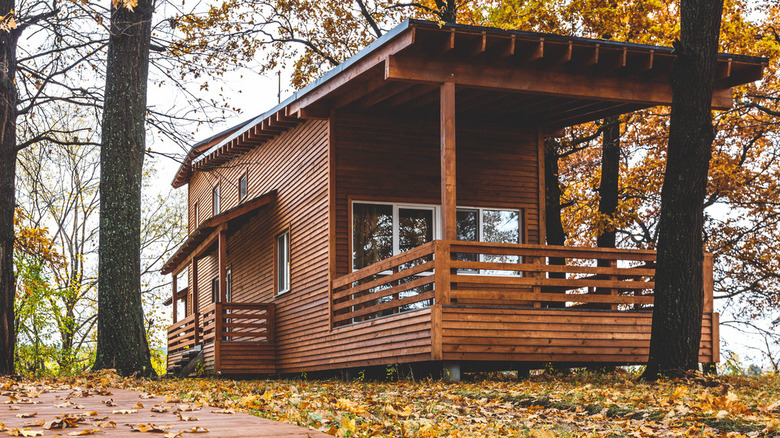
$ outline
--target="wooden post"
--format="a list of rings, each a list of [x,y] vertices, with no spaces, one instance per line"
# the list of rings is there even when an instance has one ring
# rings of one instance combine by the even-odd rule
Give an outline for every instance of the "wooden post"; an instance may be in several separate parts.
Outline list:
[[[441,304],[446,305],[451,304],[450,291],[451,287],[450,278],[450,260],[451,256],[450,241],[437,241],[434,247],[434,280],[435,300],[436,304]]]
[[[223,313],[222,302],[214,303],[214,328],[213,326],[214,334],[214,342],[213,346],[214,350],[214,371],[219,372],[221,368],[221,346],[223,327]]]
[[[268,304],[266,318],[266,327],[267,339],[268,343],[272,344],[276,341],[274,340],[275,336],[275,304]]]
[[[704,293],[703,310],[704,313],[714,312],[713,295],[714,285],[713,280],[714,262],[712,253],[705,253],[703,261],[703,295]]]
[[[198,285],[197,264],[197,259],[193,258],[192,263],[192,284],[190,288],[191,290],[191,305],[190,303],[191,310],[191,314],[194,314],[198,312]]]
[[[223,228],[219,233],[218,242],[218,288],[219,288],[217,300],[220,304],[226,302],[226,293],[227,289],[226,280],[226,269],[227,255],[226,257],[227,243],[226,241],[227,237],[226,232]]]
[[[177,274],[173,273],[172,276],[172,313],[173,325],[178,321],[177,314]]]
[[[608,260],[609,267],[616,272],[618,265],[618,260]],[[611,296],[617,298],[619,291],[615,288],[610,288],[609,292]],[[619,276],[610,274],[607,278],[611,281],[617,281]],[[610,304],[610,310],[618,310],[618,305],[614,302]]]
[[[455,106],[455,84],[451,82],[446,82],[441,85],[440,96],[440,107],[441,167],[441,203],[442,233],[443,239],[453,241],[457,239],[456,218],[456,151]]]
[[[199,345],[199,331],[198,308],[198,287],[197,264],[197,259],[193,258],[192,261],[192,281],[191,290],[192,302],[191,306],[192,310],[192,314],[194,319],[194,345]]]

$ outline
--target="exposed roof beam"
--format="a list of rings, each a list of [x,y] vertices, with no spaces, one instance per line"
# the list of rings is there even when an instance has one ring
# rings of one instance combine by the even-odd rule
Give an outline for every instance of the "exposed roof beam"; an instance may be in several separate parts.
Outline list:
[[[671,105],[672,93],[669,83],[644,80],[616,75],[590,75],[579,72],[555,71],[542,71],[530,68],[477,65],[466,62],[432,60],[408,56],[391,56],[386,60],[385,79],[392,80],[436,84],[451,81],[461,85],[503,90],[511,90],[542,94],[585,99],[600,99],[618,102],[651,105]],[[713,90],[713,107],[719,109],[731,108],[733,100],[731,88]]]

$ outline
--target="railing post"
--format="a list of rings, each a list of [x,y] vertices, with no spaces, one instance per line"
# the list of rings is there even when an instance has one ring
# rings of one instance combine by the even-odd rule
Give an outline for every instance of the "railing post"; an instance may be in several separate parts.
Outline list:
[[[200,344],[200,338],[199,334],[200,328],[199,318],[199,314],[200,313],[197,312],[193,313],[193,321],[194,327],[193,325],[194,334],[193,339],[194,337],[194,345],[196,346]]]
[[[177,322],[177,285],[177,274],[173,272],[172,277],[172,315],[173,325]]]
[[[545,276],[545,272],[538,268],[532,275],[538,280],[533,287],[533,292],[536,296],[533,302],[533,308],[541,308],[542,303],[539,295],[541,294],[542,288],[541,289],[542,280]],[[544,260],[544,255],[539,257],[534,257],[533,260],[534,264],[540,268]]]
[[[607,266],[613,270],[617,270],[618,262],[615,260],[610,259]],[[609,289],[610,296],[614,297],[618,297],[618,289],[614,288]],[[617,281],[618,279],[617,275],[610,274],[607,278],[611,281]],[[614,302],[610,304],[610,310],[618,310],[618,305]]]
[[[221,365],[221,344],[223,332],[223,303],[219,302],[214,303],[214,342],[213,346],[214,350],[214,371],[216,372],[220,371]]]
[[[703,292],[704,296],[703,307],[703,312],[707,313],[714,312],[713,293],[714,295],[714,281],[713,277],[714,269],[714,263],[713,254],[708,252],[704,254],[703,265]]]
[[[440,304],[447,305],[451,304],[450,292],[451,288],[450,278],[451,268],[450,269],[451,250],[450,241],[443,241],[439,240],[434,243],[434,279],[435,303]]]
[[[267,339],[268,343],[273,344],[275,335],[275,304],[268,304],[266,310],[266,323]]]

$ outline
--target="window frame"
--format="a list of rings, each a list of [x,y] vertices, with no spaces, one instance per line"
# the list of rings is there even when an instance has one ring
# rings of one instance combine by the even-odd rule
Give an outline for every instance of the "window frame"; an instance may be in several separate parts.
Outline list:
[[[354,248],[355,248],[354,219],[354,204],[361,204],[384,205],[392,206],[392,231],[393,235],[392,240],[392,253],[391,257],[401,254],[400,250],[399,215],[399,209],[405,209],[432,210],[433,230],[433,240],[437,240],[441,239],[440,214],[440,205],[432,204],[400,202],[365,201],[356,199],[350,201],[350,215],[349,219],[350,223],[349,229],[350,239],[350,266],[353,273],[360,269],[355,269]]]
[[[349,224],[349,252],[351,272],[359,271],[355,267],[355,258],[354,209],[354,204],[367,204],[392,206],[393,243],[392,256],[400,255],[399,216],[399,209],[407,208],[416,209],[429,209],[433,210],[434,235],[433,240],[441,240],[441,221],[440,216],[441,206],[437,204],[384,201],[354,199],[350,199]],[[456,206],[456,211],[469,210],[477,212],[477,226],[478,242],[483,242],[484,237],[482,216],[484,210],[492,210],[513,211],[518,213],[518,244],[524,243],[526,238],[525,233],[525,209],[521,207],[514,208],[500,207],[481,207],[465,206]],[[491,275],[487,274],[473,273],[470,275]],[[379,274],[386,274],[391,271],[384,271]]]
[[[239,176],[238,183],[238,194],[239,202],[245,201],[248,197],[248,172],[245,172]],[[243,183],[243,194],[242,191],[242,181]]]
[[[194,228],[196,229],[199,225],[199,201],[195,201],[193,205],[194,209]]]
[[[484,242],[483,237],[484,237],[483,224],[483,211],[488,210],[509,211],[518,212],[518,240],[517,244],[523,244],[525,241],[525,232],[524,234],[525,225],[524,208],[486,207],[460,206],[456,206],[456,215],[458,211],[477,211],[477,222],[478,230],[477,242]]]
[[[291,290],[291,233],[289,227],[275,235],[273,247],[274,247],[274,261],[273,265],[274,273],[274,286],[275,296],[283,295],[289,293]],[[280,257],[280,238],[285,238],[286,247],[285,262],[281,264]],[[280,268],[282,264],[286,267],[285,272],[286,279],[287,281],[286,288],[281,288]]]
[[[213,187],[212,192],[212,215],[215,216],[219,214],[221,209],[221,195],[220,184],[218,184]]]
[[[218,302],[219,298],[219,276],[214,276],[211,281],[211,285],[212,303],[214,303]]]

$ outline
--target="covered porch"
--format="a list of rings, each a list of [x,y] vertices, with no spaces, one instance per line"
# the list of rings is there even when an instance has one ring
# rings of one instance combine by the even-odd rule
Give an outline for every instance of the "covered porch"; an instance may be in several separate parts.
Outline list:
[[[167,371],[172,374],[179,374],[183,369],[186,374],[197,373],[199,370],[188,370],[186,366],[190,363],[202,362],[204,367],[201,371],[211,373],[238,374],[275,373],[275,308],[274,303],[234,302],[231,291],[231,280],[227,266],[227,247],[229,237],[244,226],[264,208],[275,201],[276,193],[270,192],[207,219],[195,230],[163,268],[163,274],[172,273],[172,294],[166,305],[171,304],[173,323],[167,329]],[[212,284],[210,303],[202,307],[204,293],[198,289],[199,260],[210,255],[216,257],[217,275]],[[178,289],[178,276],[184,272],[189,276],[189,287]],[[179,314],[179,302],[183,303],[184,315]]]
[[[519,366],[553,362],[568,364],[637,364],[647,361],[653,303],[655,251],[572,247],[437,240],[338,278],[333,282],[332,313],[334,333],[353,329],[369,321],[374,327],[406,315],[410,320],[424,315],[430,319],[429,343],[432,360],[451,362],[511,362]],[[712,275],[712,256],[708,254],[704,262],[705,298],[700,356],[700,362],[718,362],[719,356],[718,314],[713,312]]]

